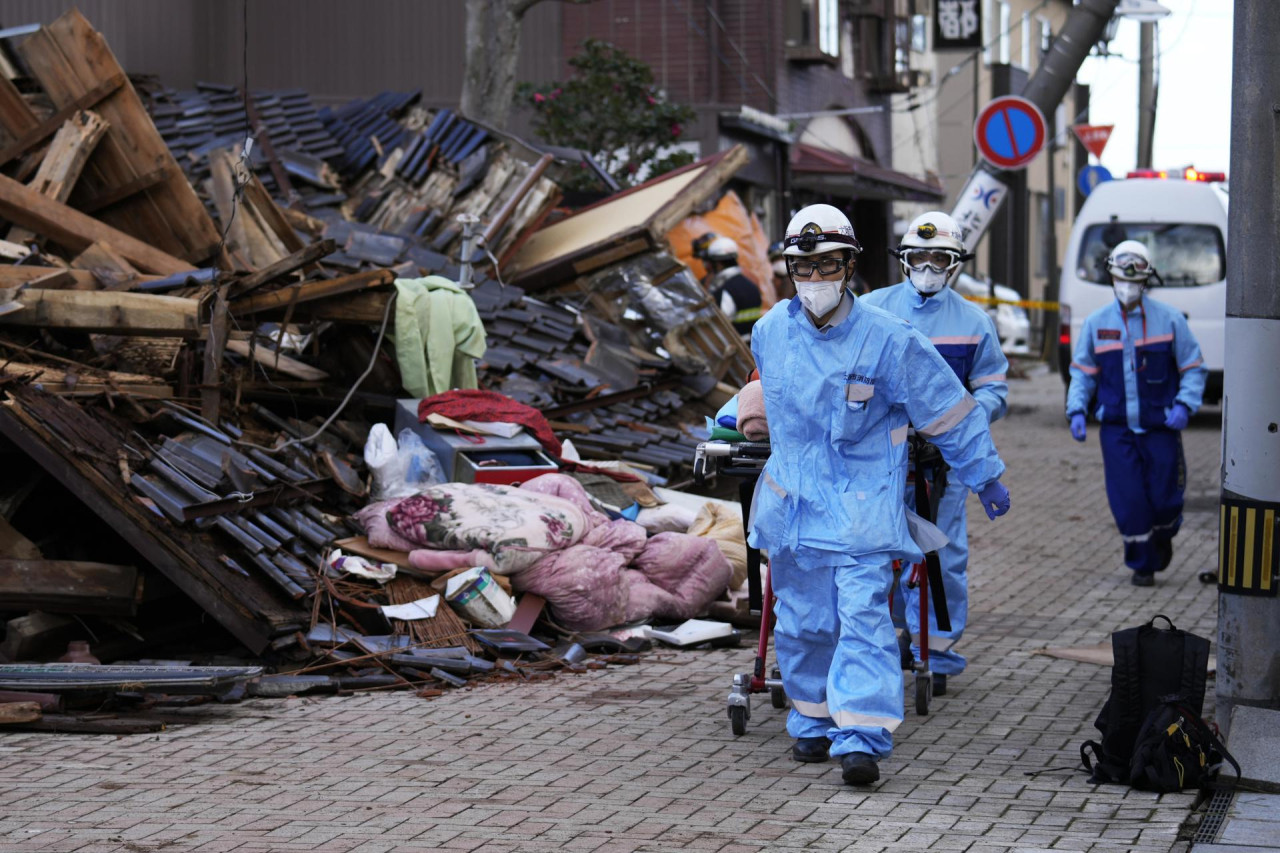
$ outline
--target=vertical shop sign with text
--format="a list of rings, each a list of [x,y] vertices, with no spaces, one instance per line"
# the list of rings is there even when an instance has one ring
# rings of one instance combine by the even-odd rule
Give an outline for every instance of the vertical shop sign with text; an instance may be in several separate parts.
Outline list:
[[[981,48],[982,44],[981,7],[980,0],[934,0],[934,50]]]

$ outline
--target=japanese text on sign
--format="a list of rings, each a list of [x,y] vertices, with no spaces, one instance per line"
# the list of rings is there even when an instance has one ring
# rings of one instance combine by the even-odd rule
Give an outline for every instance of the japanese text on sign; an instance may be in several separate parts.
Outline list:
[[[936,0],[935,19],[935,49],[941,49],[977,47],[981,45],[981,16],[978,0]]]

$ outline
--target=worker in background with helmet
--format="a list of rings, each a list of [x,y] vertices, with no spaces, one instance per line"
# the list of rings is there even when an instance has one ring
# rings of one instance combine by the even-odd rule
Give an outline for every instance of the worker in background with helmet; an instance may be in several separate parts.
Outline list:
[[[758,287],[742,271],[738,264],[738,245],[729,237],[715,237],[707,247],[705,260],[710,276],[706,286],[713,300],[730,319],[736,331],[745,339],[749,340],[754,325],[762,314],[762,298]]]
[[[1007,362],[992,320],[983,309],[959,295],[947,285],[970,254],[966,252],[959,227],[951,216],[941,211],[929,211],[912,221],[894,254],[898,258],[907,281],[874,291],[864,297],[865,302],[905,319],[926,336],[992,423],[1007,412]],[[968,492],[958,487],[945,490],[938,504],[936,523],[951,541],[938,551],[951,631],[940,631],[934,622],[928,626],[929,633],[956,641],[962,636],[967,618],[967,572],[968,556],[966,502]],[[930,658],[934,695],[946,695],[948,676],[959,675],[967,665],[964,656],[953,649],[931,649]],[[913,636],[920,631],[919,589],[909,588],[904,579],[901,588],[906,623]],[[914,494],[907,495],[913,506]]]
[[[783,252],[785,247],[783,241],[780,240],[770,245],[768,252],[768,257],[773,275],[773,280],[777,301],[791,298],[796,295],[794,283],[791,279]]]
[[[1180,527],[1185,477],[1181,432],[1200,406],[1207,375],[1199,346],[1182,313],[1142,293],[1153,276],[1159,278],[1144,243],[1126,239],[1115,246],[1107,258],[1107,269],[1112,278],[1115,301],[1095,311],[1084,322],[1071,365],[1066,410],[1072,436],[1082,443],[1086,438],[1086,415],[1099,421],[1106,490],[1113,517],[1122,536],[1125,564],[1132,570],[1131,581],[1136,586],[1153,586],[1155,573],[1167,567],[1173,555],[1172,540]]]
[[[986,415],[925,337],[900,319],[864,304],[848,288],[861,247],[846,215],[828,204],[802,208],[786,227],[784,253],[798,296],[767,313],[755,326],[751,346],[760,377],[771,455],[757,484],[748,542],[769,554],[771,582],[777,598],[775,648],[785,690],[792,703],[787,723],[796,761],[817,762],[839,757],[843,781],[857,786],[879,779],[878,761],[891,753],[892,733],[903,720],[903,687],[898,648],[887,605],[893,559],[922,560],[921,550],[910,534],[905,499],[908,422],[937,444],[958,482],[977,492],[992,519],[1009,509],[1009,494],[999,480],[1004,468],[991,441]]]

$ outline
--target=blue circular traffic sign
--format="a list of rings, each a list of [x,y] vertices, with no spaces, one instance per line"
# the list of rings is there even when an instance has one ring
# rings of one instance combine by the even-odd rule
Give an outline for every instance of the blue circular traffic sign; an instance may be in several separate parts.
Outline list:
[[[1087,197],[1097,185],[1103,182],[1112,180],[1113,176],[1106,168],[1100,165],[1092,164],[1082,168],[1078,176],[1077,186],[1082,195]]]
[[[993,100],[983,108],[974,124],[974,139],[979,152],[989,162],[1001,169],[1016,169],[1025,167],[1035,158],[1043,147],[1046,136],[1046,124],[1038,108],[1029,100],[1016,96],[1003,96]]]

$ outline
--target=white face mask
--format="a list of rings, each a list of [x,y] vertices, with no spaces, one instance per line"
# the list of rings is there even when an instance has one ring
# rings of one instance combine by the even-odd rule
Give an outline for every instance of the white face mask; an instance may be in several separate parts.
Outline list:
[[[1143,289],[1143,283],[1133,281],[1113,280],[1113,289],[1116,297],[1119,302],[1126,307],[1129,307],[1138,301],[1141,296]]]
[[[938,271],[927,267],[921,270],[910,270],[909,277],[912,284],[921,294],[933,294],[939,292],[947,284],[948,273],[944,271]]]
[[[797,294],[805,308],[815,317],[821,317],[836,308],[840,301],[842,293],[842,281],[820,281],[816,282],[796,281]]]

